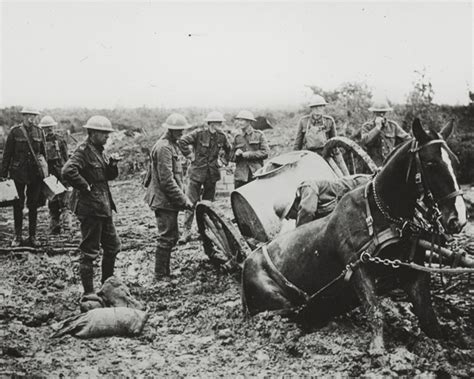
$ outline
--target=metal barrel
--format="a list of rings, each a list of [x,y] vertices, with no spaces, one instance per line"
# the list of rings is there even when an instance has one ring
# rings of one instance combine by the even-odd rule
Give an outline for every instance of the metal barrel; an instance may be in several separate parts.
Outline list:
[[[233,191],[231,195],[231,203],[236,222],[243,237],[255,239],[262,242],[270,241],[277,235],[280,230],[282,223],[275,213],[274,206],[277,201],[286,200],[290,201],[294,200],[297,187],[302,181],[315,179],[322,180],[332,180],[338,178],[326,161],[319,155],[313,152],[302,150],[304,151],[293,151],[273,158],[266,163],[264,167],[255,173],[257,179]]]

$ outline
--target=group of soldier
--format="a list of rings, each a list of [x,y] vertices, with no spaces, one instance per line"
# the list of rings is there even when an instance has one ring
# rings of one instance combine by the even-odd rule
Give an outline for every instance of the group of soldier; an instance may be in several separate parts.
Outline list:
[[[66,141],[52,130],[57,124],[50,115],[39,120],[40,113],[36,109],[23,108],[23,122],[11,129],[6,140],[0,175],[2,179],[11,178],[15,184],[19,199],[13,203],[15,235],[11,246],[18,246],[22,243],[23,213],[25,198],[29,216],[29,237],[26,244],[36,247],[37,208],[46,202],[41,191],[44,174],[41,169],[41,155],[47,162],[49,172],[74,190],[67,202],[64,196],[58,196],[48,202],[51,218],[50,233],[60,233],[59,216],[68,209],[75,213],[80,223],[82,238],[80,245],[80,276],[84,291],[84,301],[94,295],[94,263],[103,249],[101,266],[102,282],[114,274],[115,260],[121,247],[111,213],[116,210],[109,187],[108,181],[118,177],[118,154],[106,155],[104,147],[113,128],[110,121],[104,116],[92,116],[83,127],[87,130],[87,138],[69,157]],[[155,215],[158,229],[154,276],[157,281],[170,276],[170,260],[172,249],[179,243],[187,243],[190,239],[195,204],[201,199],[213,201],[222,166],[234,161],[234,184],[237,189],[253,180],[255,172],[261,168],[269,154],[269,148],[264,132],[254,129],[255,117],[250,111],[241,110],[235,118],[235,129],[229,139],[222,127],[225,121],[222,113],[214,111],[208,114],[203,125],[184,135],[183,132],[191,126],[183,115],[176,113],[170,114],[162,126],[167,130],[151,149],[149,166],[144,183],[146,189],[145,200]],[[296,218],[298,225],[317,217],[318,203],[320,215],[329,209],[327,205],[355,186],[367,181],[367,177],[356,176],[331,183],[302,183],[297,192],[295,201],[274,210],[280,218]],[[362,126],[361,142],[378,166],[394,147],[397,140],[406,141],[411,137],[394,122],[385,118],[385,114],[392,109],[385,105],[377,105],[371,108],[375,118]],[[299,119],[294,146],[295,150],[310,150],[319,154],[328,140],[336,135],[335,119],[324,114],[326,100],[317,94],[310,103],[310,114]],[[190,161],[185,189],[181,155]],[[178,225],[178,213],[184,211],[184,230],[180,237]]]

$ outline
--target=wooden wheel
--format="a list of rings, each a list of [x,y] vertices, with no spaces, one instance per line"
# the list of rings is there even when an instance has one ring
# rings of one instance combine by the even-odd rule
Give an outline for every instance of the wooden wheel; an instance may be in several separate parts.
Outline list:
[[[209,258],[214,262],[227,268],[234,269],[241,268],[245,259],[250,252],[243,238],[231,222],[227,221],[223,215],[219,215],[217,209],[212,202],[206,201],[200,201],[196,207],[196,220],[203,244],[204,251]]]
[[[339,178],[340,177],[356,174],[374,174],[378,169],[376,165],[370,157],[358,144],[346,137],[338,137],[340,136],[332,138],[324,145],[323,156]]]

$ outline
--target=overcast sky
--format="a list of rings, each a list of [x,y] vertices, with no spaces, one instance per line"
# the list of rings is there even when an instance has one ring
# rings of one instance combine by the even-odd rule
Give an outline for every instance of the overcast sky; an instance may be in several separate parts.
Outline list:
[[[189,2],[174,3],[152,2],[1,2],[1,75],[0,106],[19,105],[34,105],[40,107],[84,106],[88,107],[181,106],[213,107],[242,106],[295,106],[307,100],[308,90],[304,86],[312,83],[330,91],[346,81],[364,81],[371,87],[377,100],[387,99],[403,103],[415,77],[414,70],[426,69],[436,92],[435,102],[466,105],[473,78],[473,11],[471,2],[259,2],[211,3]]]

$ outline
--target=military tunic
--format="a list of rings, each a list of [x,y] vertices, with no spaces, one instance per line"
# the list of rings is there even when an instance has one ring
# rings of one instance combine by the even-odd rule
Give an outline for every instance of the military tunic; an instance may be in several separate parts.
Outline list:
[[[269,152],[269,147],[263,131],[253,129],[251,126],[245,131],[239,131],[235,136],[230,157],[231,161],[236,162],[236,166],[234,174],[234,180],[236,188],[253,180],[253,174],[263,166],[264,159],[268,158]],[[238,158],[234,153],[239,149],[243,151],[243,155]]]
[[[23,217],[22,210],[26,201],[29,212],[29,231],[30,237],[35,237],[36,233],[37,215],[37,208],[45,204],[45,199],[42,193],[42,175],[39,170],[35,157],[32,153],[24,132],[26,132],[35,155],[42,155],[47,158],[45,146],[44,133],[40,128],[34,125],[26,126],[21,124],[11,128],[4,147],[3,158],[0,176],[5,177],[10,176],[14,181],[18,194],[19,199],[13,203],[15,231],[17,237],[20,238],[22,233]]]
[[[177,219],[179,210],[185,209],[186,201],[186,196],[183,190],[183,181],[182,166],[179,160],[179,148],[176,142],[171,141],[168,134],[156,142],[152,149],[150,159],[150,181],[147,185],[147,191],[145,197],[145,201],[155,213],[156,220],[157,220],[158,233],[157,246],[168,250],[177,244],[179,233]]]
[[[410,135],[406,132],[394,121],[384,119],[382,128],[376,125],[375,119],[364,124],[361,131],[361,143],[377,166],[382,166],[385,159],[391,152],[397,144],[407,141],[411,139]]]
[[[297,132],[294,144],[294,150],[300,150],[304,149],[313,151],[319,153],[321,153],[327,140],[336,136],[335,122],[332,117],[324,115],[306,115],[301,118],[298,123]]]
[[[11,128],[6,141],[3,154],[3,158],[1,172],[2,177],[10,176],[15,182],[26,184],[41,181],[41,176],[35,159],[30,150],[27,139],[23,131],[26,130],[30,140],[33,149],[36,155],[41,154],[45,157],[47,157],[45,146],[45,139],[43,131],[38,127],[34,125],[22,128],[22,124]]]
[[[48,160],[48,167],[49,173],[57,178],[62,182],[61,170],[68,158],[68,148],[65,139],[57,133],[52,132],[46,134],[45,138],[46,142],[46,148]],[[48,201],[48,207],[50,211],[50,214],[54,222],[59,222],[61,210],[67,206],[66,201],[67,192],[55,196],[52,200]]]
[[[79,247],[83,255],[83,260],[93,260],[98,256],[101,245],[104,251],[104,256],[114,256],[120,251],[120,242],[112,218],[112,211],[116,211],[116,207],[113,201],[108,182],[118,177],[118,169],[116,165],[111,164],[108,158],[103,151],[103,146],[95,146],[88,139],[76,149],[71,157],[65,164],[62,170],[62,178],[74,188],[71,200],[71,208],[76,214],[81,223],[82,241]]]
[[[309,222],[327,215],[333,211],[337,203],[342,197],[346,193],[359,186],[365,184],[370,180],[371,176],[367,175],[352,175],[333,180],[310,180],[302,182],[297,189],[295,199],[288,213],[288,218],[296,218],[296,225],[298,226]]]

